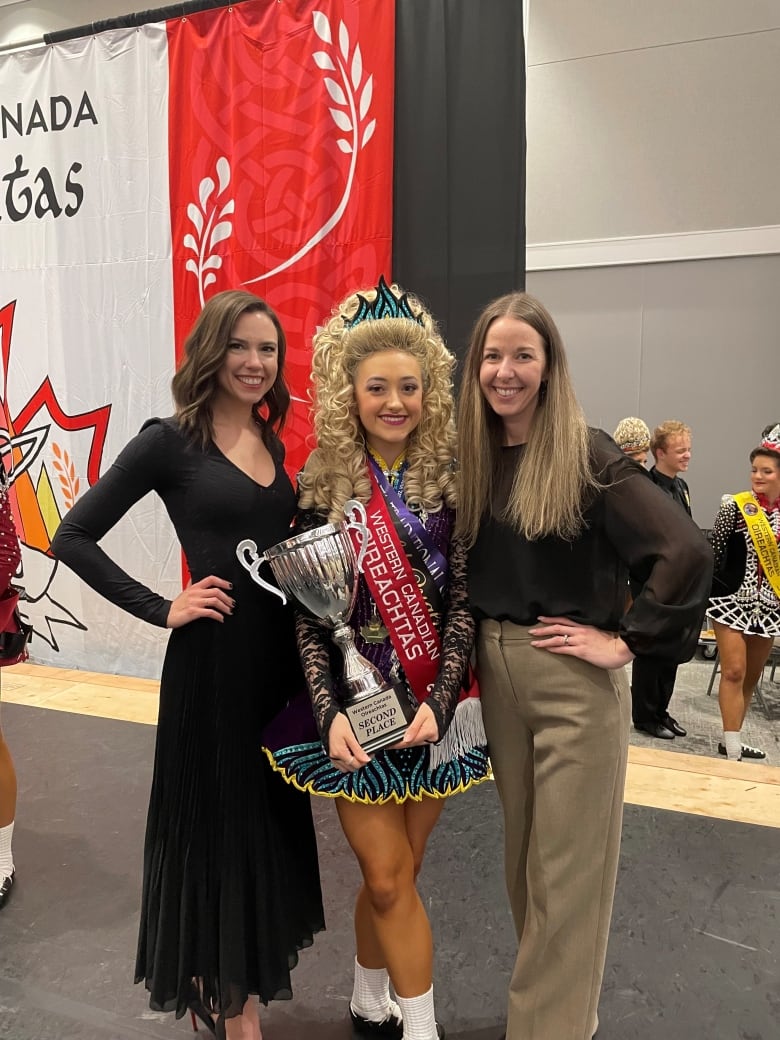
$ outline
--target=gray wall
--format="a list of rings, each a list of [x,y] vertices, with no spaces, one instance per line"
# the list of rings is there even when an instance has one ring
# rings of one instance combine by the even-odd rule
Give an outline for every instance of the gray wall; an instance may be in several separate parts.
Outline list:
[[[765,424],[780,417],[778,329],[780,318],[780,0],[588,0],[529,0],[527,104],[527,288],[549,305],[569,347],[578,393],[591,423],[612,431],[618,419],[634,413],[652,426],[668,418],[680,418],[693,428],[693,456],[689,474],[695,518],[702,527],[710,527],[722,493],[748,487],[749,454]]]
[[[780,224],[780,194],[776,172],[780,169],[780,1],[769,0],[529,0],[527,103],[527,242],[565,241]]]
[[[749,455],[766,423],[780,419],[778,324],[780,317],[780,255],[529,273],[526,288],[544,301],[556,319],[568,348],[578,394],[590,423],[612,432],[620,418],[629,415],[642,416],[651,428],[666,419],[677,418],[692,426],[692,459],[687,478],[691,488],[694,517],[700,526],[710,528],[722,493],[749,488]]]
[[[151,0],[76,0],[29,0],[23,3],[15,3],[8,7],[0,7],[0,46],[40,39],[44,32],[51,32],[88,24],[94,21],[166,6],[167,0],[156,3]]]

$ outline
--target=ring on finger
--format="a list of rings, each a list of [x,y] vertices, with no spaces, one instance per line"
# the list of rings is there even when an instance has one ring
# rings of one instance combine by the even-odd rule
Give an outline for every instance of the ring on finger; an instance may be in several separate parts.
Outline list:
[[[567,646],[569,641],[569,635],[567,632],[563,637],[563,646]]]

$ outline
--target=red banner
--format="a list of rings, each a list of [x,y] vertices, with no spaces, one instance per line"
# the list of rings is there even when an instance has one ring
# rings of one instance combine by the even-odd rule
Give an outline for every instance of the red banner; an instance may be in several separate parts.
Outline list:
[[[392,223],[394,3],[389,0],[303,0],[294,4],[252,0],[168,22],[169,68],[169,156],[174,304],[177,350],[206,298],[223,289],[243,287],[267,299],[279,314],[288,337],[288,378],[295,402],[285,435],[290,470],[299,468],[309,451],[308,380],[311,336],[337,302],[355,287],[375,284],[380,273],[390,276]]]

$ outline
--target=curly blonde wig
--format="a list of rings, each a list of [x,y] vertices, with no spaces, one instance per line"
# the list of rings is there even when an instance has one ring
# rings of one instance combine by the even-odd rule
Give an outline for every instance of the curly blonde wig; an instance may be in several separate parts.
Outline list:
[[[433,319],[417,298],[409,294],[406,299],[420,322],[405,318],[365,319],[351,328],[349,323],[363,299],[372,302],[378,294],[374,288],[352,293],[334,309],[326,325],[314,335],[310,395],[317,447],[310,456],[300,477],[300,505],[326,514],[331,522],[341,519],[344,504],[352,497],[365,504],[372,493],[367,471],[365,434],[357,413],[353,382],[357,367],[365,358],[382,351],[402,351],[417,359],[422,375],[422,412],[420,422],[408,439],[404,497],[410,507],[435,512],[443,505],[455,506],[455,479],[453,463],[455,442],[452,376],[455,360],[444,344]],[[399,299],[404,292],[394,283],[390,289]]]

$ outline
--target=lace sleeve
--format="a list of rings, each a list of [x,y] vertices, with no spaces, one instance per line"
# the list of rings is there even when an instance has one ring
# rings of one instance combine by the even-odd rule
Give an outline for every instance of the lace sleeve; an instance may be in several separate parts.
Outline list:
[[[301,610],[296,610],[296,635],[298,648],[316,722],[321,740],[327,754],[330,726],[341,708],[336,696],[333,676],[333,656],[336,652],[328,630]],[[296,533],[301,533],[322,525],[328,521],[314,510],[299,510],[295,522]]]
[[[442,632],[441,667],[430,696],[427,701],[436,718],[441,740],[453,718],[472,650],[475,636],[475,624],[468,603],[467,568],[467,554],[461,539],[453,538],[450,551],[449,563],[450,567],[446,614]]]
[[[324,627],[298,611],[296,615],[296,633],[298,648],[317,726],[324,749],[328,751],[330,725],[340,710],[334,687],[332,672],[328,631]]]

